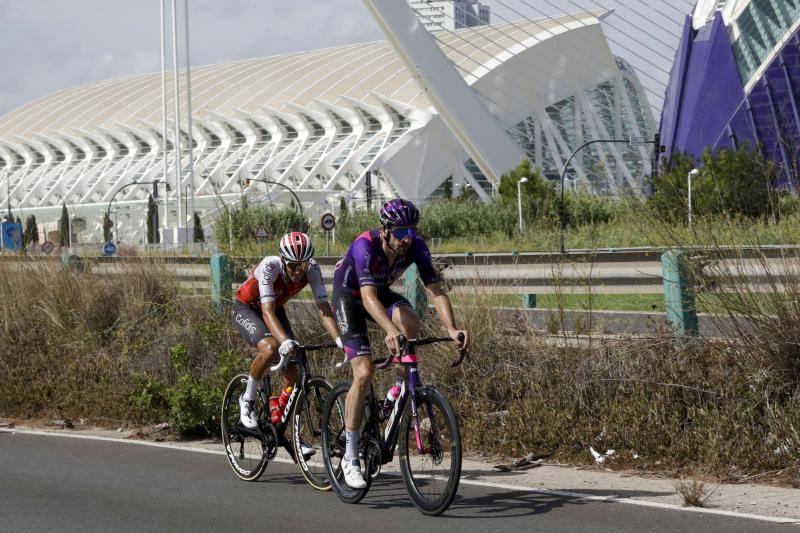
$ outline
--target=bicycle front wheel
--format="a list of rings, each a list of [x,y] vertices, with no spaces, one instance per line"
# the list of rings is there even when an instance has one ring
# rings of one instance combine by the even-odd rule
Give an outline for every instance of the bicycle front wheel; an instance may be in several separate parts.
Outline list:
[[[345,400],[350,388],[350,382],[343,382],[336,385],[328,395],[322,417],[322,457],[327,476],[332,488],[342,502],[353,504],[357,503],[363,499],[370,487],[371,479],[369,475],[364,476],[368,487],[361,489],[354,489],[348,486],[344,479],[341,465],[344,459],[346,443],[345,424]],[[369,470],[365,465],[364,471]]]
[[[398,443],[400,458],[400,467],[403,480],[414,504],[423,514],[435,516],[440,515],[450,506],[457,492],[461,470],[462,456],[460,432],[454,411],[445,397],[436,389],[429,387],[416,388],[417,402],[417,419],[419,423],[419,442],[413,420],[411,402],[409,401],[401,422]]]
[[[266,441],[259,430],[245,428],[240,421],[239,397],[246,389],[248,378],[248,374],[240,374],[233,378],[227,387],[224,395],[221,416],[221,432],[227,458],[232,469],[237,476],[246,481],[255,481],[263,474],[269,462],[266,449]],[[256,415],[260,418],[261,402],[255,401]]]
[[[301,468],[301,472],[305,479],[313,488],[323,491],[330,490],[330,483],[324,467],[322,455],[322,436],[321,423],[326,399],[332,388],[331,384],[322,377],[312,377],[308,382],[307,391],[301,391],[296,401],[293,420],[292,441],[296,457]],[[313,449],[313,453],[308,453],[309,449]],[[307,453],[303,454],[304,447]]]

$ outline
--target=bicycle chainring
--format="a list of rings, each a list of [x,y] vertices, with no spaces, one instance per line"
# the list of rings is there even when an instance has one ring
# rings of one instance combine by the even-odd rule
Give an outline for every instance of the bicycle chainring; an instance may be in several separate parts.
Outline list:
[[[274,459],[277,454],[278,448],[278,437],[274,426],[271,423],[262,428],[262,445],[265,455],[268,460]]]
[[[370,469],[372,479],[375,479],[380,474],[382,465],[382,456],[379,443],[376,439],[372,438],[368,441],[367,449],[367,453],[365,453],[365,463],[367,459],[371,462]]]

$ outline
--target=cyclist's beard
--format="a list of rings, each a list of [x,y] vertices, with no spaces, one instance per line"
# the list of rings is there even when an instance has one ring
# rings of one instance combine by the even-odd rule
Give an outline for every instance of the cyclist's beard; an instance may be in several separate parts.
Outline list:
[[[391,241],[391,233],[386,232],[384,239],[389,249],[398,256],[402,257],[406,255],[410,247],[409,245],[403,249],[399,249],[392,246]]]

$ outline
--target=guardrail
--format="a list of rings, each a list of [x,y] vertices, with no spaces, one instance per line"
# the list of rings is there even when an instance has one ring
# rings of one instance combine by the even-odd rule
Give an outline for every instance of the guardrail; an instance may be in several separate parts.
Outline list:
[[[514,294],[524,296],[525,307],[535,307],[535,295],[550,293],[643,293],[664,294],[669,320],[682,330],[697,331],[693,297],[687,282],[683,256],[686,252],[663,252],[653,248],[571,251],[566,254],[536,253],[474,254],[435,254],[434,258],[449,289],[455,293]],[[137,264],[157,264],[168,274],[176,277],[183,288],[198,291],[211,291],[218,302],[229,299],[232,289],[244,280],[248,270],[261,260],[256,257],[229,258],[216,253],[211,259],[203,257],[167,256],[83,257],[65,255],[60,258],[34,258],[22,256],[3,256],[0,260],[10,265],[48,263],[57,259],[66,265],[104,275],[124,275],[128,269]],[[693,255],[703,255],[714,261],[730,261],[738,264],[750,262],[752,267],[739,272],[733,271],[728,276],[740,283],[756,286],[765,279],[765,273],[758,270],[765,263],[773,262],[777,270],[785,258],[800,258],[800,246],[766,246],[759,248],[687,249]],[[336,257],[319,257],[324,280],[330,288]],[[406,289],[424,300],[424,291],[408,289],[416,280],[414,271],[403,280]],[[217,267],[223,275],[215,275],[211,264],[219,257],[228,258]],[[775,270],[769,274],[769,280],[781,282],[782,272]],[[798,272],[786,272],[785,277],[796,276]]]

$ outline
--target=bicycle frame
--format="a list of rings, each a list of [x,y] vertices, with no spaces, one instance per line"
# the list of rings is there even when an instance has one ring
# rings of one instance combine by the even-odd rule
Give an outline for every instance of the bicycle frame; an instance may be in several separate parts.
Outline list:
[[[299,375],[293,385],[293,389],[281,413],[281,420],[276,424],[272,424],[270,417],[269,404],[269,394],[272,389],[270,373],[266,373],[262,379],[262,386],[258,391],[258,397],[262,407],[262,416],[259,420],[259,428],[251,430],[240,426],[238,430],[258,439],[266,427],[273,426],[278,439],[277,446],[283,446],[295,462],[297,462],[293,448],[285,437],[285,433],[289,425],[295,402],[300,391],[307,391],[308,385],[311,375],[309,368],[307,352],[325,348],[336,347],[334,343],[324,343],[326,344],[300,346],[297,355],[289,360],[289,364],[295,364],[299,369]],[[304,394],[306,413],[310,412],[308,394]],[[313,426],[312,421],[308,420],[309,426]]]
[[[415,354],[406,354],[401,357],[399,363],[405,367],[405,376],[402,383],[400,395],[394,404],[383,433],[378,432],[377,438],[381,453],[381,463],[386,464],[393,459],[403,411],[410,398],[411,404],[411,416],[415,432],[415,439],[418,451],[421,454],[428,452],[423,445],[420,435],[419,421],[417,415],[417,391],[422,385],[419,375],[417,358]],[[370,408],[369,423],[371,427],[379,428],[379,413],[381,408],[374,393],[374,389],[370,388],[372,399]],[[436,422],[432,412],[428,412],[433,432],[436,432]]]

